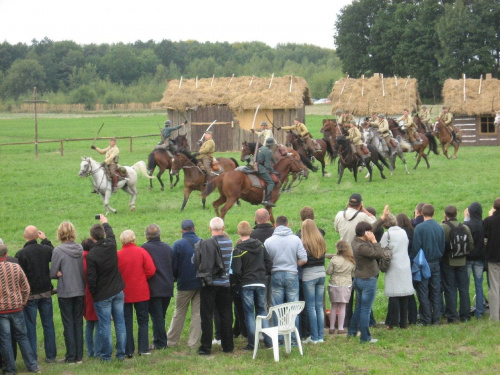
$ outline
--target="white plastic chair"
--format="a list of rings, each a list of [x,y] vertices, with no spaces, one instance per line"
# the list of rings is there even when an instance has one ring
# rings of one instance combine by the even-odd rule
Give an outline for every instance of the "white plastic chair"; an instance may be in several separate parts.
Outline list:
[[[291,350],[291,337],[293,332],[295,332],[296,339],[300,354],[303,355],[302,347],[299,333],[295,325],[295,322],[298,314],[304,309],[305,303],[304,301],[298,301],[281,304],[270,308],[267,316],[257,316],[255,326],[255,337],[253,359],[255,359],[257,353],[259,342],[259,335],[261,332],[266,334],[271,338],[273,347],[274,358],[275,362],[279,362],[279,343],[278,339],[279,335],[283,335],[287,354],[290,354]],[[277,318],[277,326],[266,328],[262,328],[262,320],[271,320],[274,313]]]

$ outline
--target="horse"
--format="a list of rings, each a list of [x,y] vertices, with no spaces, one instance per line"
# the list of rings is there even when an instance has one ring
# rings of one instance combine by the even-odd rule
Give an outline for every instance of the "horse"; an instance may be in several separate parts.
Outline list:
[[[411,148],[408,152],[417,151],[417,160],[416,164],[413,169],[416,170],[422,158],[426,161],[427,168],[431,168],[428,160],[428,156],[425,152],[426,147],[429,145],[429,141],[427,137],[423,134],[419,133],[419,137],[423,140],[418,144],[414,142]],[[401,128],[393,118],[389,118],[388,121],[390,130],[395,138],[401,143],[406,132],[405,130]]]
[[[321,147],[321,151],[314,151],[314,157],[320,162],[322,169],[322,176],[325,176],[325,157],[327,153],[331,161],[335,158],[333,149],[331,143],[326,139],[316,139],[317,144]],[[307,152],[305,149],[303,144],[300,139],[300,136],[289,131],[286,137],[286,144],[289,145],[300,154],[304,156],[304,159],[307,159]],[[303,159],[301,156],[301,160]]]
[[[116,214],[118,211],[109,205],[109,201],[112,189],[112,181],[108,178],[104,169],[100,164],[90,157],[82,157],[82,161],[80,167],[79,176],[82,177],[92,176],[94,189],[98,192],[102,199],[107,215],[110,211]],[[126,179],[122,179],[118,181],[118,187],[126,192],[130,195],[130,200],[129,204],[131,211],[135,210],[135,203],[138,193],[137,186],[138,172],[142,172],[144,176],[151,179],[152,177],[148,175],[146,166],[143,161],[139,161],[131,167],[127,166],[123,167],[127,170],[128,175]]]
[[[174,137],[173,142],[175,146],[177,151],[189,151],[190,149],[189,144],[187,138],[187,134],[182,134],[184,135],[178,135],[175,139]]]
[[[434,131],[438,136],[442,149],[443,153],[448,160],[452,157],[448,155],[448,150],[450,145],[454,147],[453,159],[456,159],[458,157],[456,155],[460,146],[462,138],[462,133],[460,129],[456,130],[455,129],[457,140],[458,141],[454,141],[452,135],[447,128],[443,121],[438,117],[434,127]]]
[[[345,168],[347,168],[353,172],[355,181],[357,182],[358,167],[363,165],[361,160],[353,155],[349,142],[345,136],[337,136],[335,139],[334,151],[339,155],[339,175],[338,184],[340,184],[343,174]],[[371,154],[370,157],[365,158],[365,163],[369,173],[370,183],[372,180],[372,167],[369,162],[374,163],[380,171],[382,179],[386,179],[386,178],[383,172],[383,167],[379,162],[386,166],[390,170],[390,167],[383,155],[379,153],[376,147],[369,145],[368,148]]]
[[[166,169],[171,170],[172,165],[171,158],[168,154],[165,149],[155,149],[149,154],[148,159],[147,169],[150,176],[152,175],[156,166],[158,166],[159,170],[160,170],[156,177],[160,183],[162,192],[164,190],[164,184],[161,178]],[[173,175],[169,173],[170,179],[170,187],[171,189],[176,186],[179,181],[179,174],[175,175],[176,179],[175,183],[173,183]],[[152,179],[150,179],[150,185],[149,190],[153,189]]]
[[[333,148],[333,147],[335,143],[335,138],[338,136],[343,135],[342,127],[338,124],[337,124],[336,120],[329,119],[325,119],[322,127],[320,131],[324,136],[324,139],[328,140]]]
[[[374,146],[381,154],[390,159],[390,167],[391,175],[394,174],[396,155],[400,158],[404,165],[405,170],[406,174],[409,174],[407,164],[403,154],[403,150],[399,142],[396,149],[396,153],[394,155],[390,155],[390,152],[387,148],[385,144],[385,139],[381,138],[372,126],[368,126],[363,128],[363,134],[366,144],[369,145]]]
[[[435,138],[432,133],[431,129],[421,121],[420,116],[419,118],[418,114],[413,117],[414,122],[417,127],[417,132],[426,136],[429,142],[429,149],[427,153],[427,155],[429,155],[431,151],[432,152],[439,156],[439,152],[437,148],[437,143]]]
[[[291,148],[286,147],[282,145],[278,145],[275,152],[275,156],[278,161],[283,157],[290,154],[294,159],[303,163],[302,158],[309,163],[309,166],[313,166],[311,165],[309,160],[301,155]],[[254,154],[256,143],[243,141],[240,158],[241,161],[248,161],[250,157]],[[281,188],[281,192],[290,192],[293,184],[297,178],[303,176],[307,178],[309,173],[308,169],[304,168],[304,173],[300,175],[296,173],[292,173],[292,178],[290,182],[287,181],[289,180],[288,175],[284,181]]]
[[[241,171],[236,170],[225,172],[209,181],[203,194],[205,198],[217,188],[220,196],[213,204],[216,214],[223,219],[228,211],[240,198],[252,204],[256,205],[262,202],[266,190],[261,187],[253,187],[251,181],[247,174]],[[291,156],[284,156],[275,164],[274,168],[279,175],[279,181],[276,185],[271,194],[271,202],[275,203],[279,199],[280,193],[280,187],[286,177],[290,172],[295,173],[305,172],[305,166]],[[274,217],[272,211],[272,207],[266,207],[270,215],[270,221],[274,225]],[[224,205],[219,213],[219,208],[223,203]]]
[[[173,175],[178,175],[181,168],[184,172],[184,199],[180,210],[183,211],[186,205],[192,191],[196,190],[203,191],[205,187],[205,175],[197,164],[197,160],[187,152],[177,152],[172,159],[172,166],[170,172]],[[237,161],[233,158],[217,158],[219,165],[226,171],[233,171],[238,165]],[[205,209],[206,198],[202,193],[202,199],[203,209]]]
[[[500,128],[500,111],[497,111],[496,114],[495,118],[494,123],[495,126],[499,126]]]

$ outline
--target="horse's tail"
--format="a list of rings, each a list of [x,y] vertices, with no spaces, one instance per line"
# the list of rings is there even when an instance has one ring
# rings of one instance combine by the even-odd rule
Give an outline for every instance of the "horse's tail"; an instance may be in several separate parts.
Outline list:
[[[236,159],[232,157],[228,159],[232,160],[234,162],[236,167],[239,167],[239,165]]]
[[[202,197],[204,198],[211,194],[215,189],[217,186],[218,180],[221,179],[223,174],[220,175],[215,177],[210,180],[207,184],[204,191],[203,192]]]
[[[148,162],[147,167],[148,173],[152,174],[154,169],[156,165],[154,154],[154,152],[151,152],[148,157]]]
[[[152,176],[148,174],[148,169],[146,166],[145,162],[141,160],[141,161],[136,162],[132,167],[138,174],[139,175],[141,171],[142,173],[142,175],[150,179],[154,179],[153,178]],[[150,157],[152,155],[151,153]],[[149,162],[149,157],[148,160]]]
[[[330,141],[325,138],[323,138],[323,140],[326,144],[326,150],[329,156],[329,162],[331,163],[336,157],[336,156],[333,149],[331,144]]]
[[[429,146],[431,151],[435,153],[433,154],[439,155],[438,151],[437,150],[437,143],[435,138],[430,131],[426,135],[429,141]]]
[[[304,155],[299,153],[300,157],[301,160],[304,165],[310,170],[314,172],[316,172],[318,171],[318,167],[315,167],[308,158]]]

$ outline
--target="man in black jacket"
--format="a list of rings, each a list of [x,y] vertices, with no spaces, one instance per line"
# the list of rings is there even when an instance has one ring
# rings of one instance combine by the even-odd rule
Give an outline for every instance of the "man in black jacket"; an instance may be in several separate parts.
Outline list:
[[[489,286],[490,321],[499,321],[500,299],[499,301],[500,281],[500,198],[495,199],[493,207],[489,212],[489,216],[484,219],[483,224],[484,232],[486,243],[486,254],[485,258],[487,262]]]
[[[261,242],[264,243],[266,239],[272,236],[275,228],[273,226],[269,221],[270,219],[270,214],[265,208],[261,208],[255,211],[255,221],[256,225],[255,225],[251,234],[250,233],[250,238],[257,239]]]
[[[272,262],[263,244],[259,240],[250,238],[251,228],[250,224],[245,221],[241,221],[237,227],[241,242],[236,246],[233,253],[232,270],[235,282],[241,286],[241,295],[248,336],[248,344],[242,349],[247,350],[253,350],[255,339],[255,317],[254,310],[257,315],[267,315],[266,306],[266,287],[263,281],[266,275],[270,275],[272,267]],[[266,334],[265,339],[265,347],[272,347],[271,339]],[[263,321],[264,324],[269,321]]]
[[[94,304],[98,318],[100,336],[102,341],[101,356],[101,360],[111,361],[112,356],[112,348],[111,317],[113,317],[117,344],[116,345],[116,356],[119,360],[123,360],[125,356],[125,348],[126,336],[124,316],[124,294],[123,292],[125,285],[118,268],[117,246],[113,231],[105,216],[101,214],[98,219],[102,224],[96,224],[91,227],[90,232],[90,237],[94,243],[87,256],[87,280],[91,294],[94,300]]]
[[[42,324],[44,337],[45,361],[49,363],[55,362],[57,352],[53,316],[52,293],[53,287],[50,276],[50,267],[52,252],[54,247],[46,237],[44,232],[40,231],[34,226],[30,225],[25,228],[23,236],[27,241],[22,249],[18,251],[15,255],[27,278],[30,285],[30,295],[27,304],[23,310],[26,323],[27,333],[28,339],[36,359],[38,359],[37,350],[37,331],[36,327],[37,315],[37,311],[39,311]],[[37,239],[42,239],[39,244]]]

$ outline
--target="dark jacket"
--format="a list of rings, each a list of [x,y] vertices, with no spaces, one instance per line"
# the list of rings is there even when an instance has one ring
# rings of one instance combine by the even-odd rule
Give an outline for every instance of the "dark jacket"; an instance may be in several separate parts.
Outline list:
[[[31,296],[53,290],[53,287],[50,276],[50,264],[54,247],[48,239],[43,239],[40,244],[35,240],[28,241],[21,250],[18,251],[15,256],[19,261],[19,263],[27,277],[31,290]]]
[[[196,245],[194,261],[196,269],[196,276],[199,280],[202,286],[210,286],[214,285],[214,280],[221,275],[224,274],[224,263],[220,247],[215,236],[208,239],[202,240]]]
[[[258,240],[250,238],[250,239],[243,241],[235,247],[233,254],[232,267],[233,275],[236,283],[242,286],[259,283],[261,284],[265,284],[265,276],[271,274],[272,262],[263,244]]]
[[[117,247],[114,234],[112,228],[107,222],[103,224],[106,236],[105,238],[94,243],[87,256],[87,280],[90,290],[95,302],[103,301],[115,295],[124,290],[125,284],[119,271],[118,264]]]
[[[487,240],[486,247],[485,260],[489,262],[500,262],[500,210],[496,210],[493,215],[485,218],[483,222],[484,234]]]
[[[140,246],[143,248],[150,254],[156,268],[156,272],[148,281],[150,292],[150,297],[173,297],[173,292],[174,278],[172,269],[173,253],[172,248],[167,243],[163,242],[159,239],[152,239]]]
[[[466,266],[466,256],[452,258],[451,253],[450,244],[449,246],[451,227],[449,226],[457,227],[460,223],[455,219],[453,220],[449,220],[442,223],[441,225],[445,233],[445,240],[446,242],[445,247],[445,251],[442,258],[442,262],[448,265],[453,266]],[[463,226],[467,232],[468,244],[468,248],[471,249],[474,247],[473,237],[468,226]]]
[[[482,217],[482,209],[481,205],[477,202],[473,202],[468,208],[470,219],[469,221],[464,221],[464,224],[468,226],[472,234],[474,245],[473,249],[471,251],[467,256],[467,261],[485,261],[484,233]]]
[[[352,249],[356,264],[355,273],[355,278],[368,279],[372,277],[377,277],[379,273],[379,268],[377,260],[383,258],[383,250],[380,243],[373,243],[364,241],[356,236],[352,242]]]
[[[440,224],[433,219],[429,219],[417,225],[414,232],[413,241],[413,248],[409,258],[414,259],[419,250],[423,249],[424,254],[428,263],[436,262],[440,261],[443,255],[445,247],[445,234],[443,229]]]
[[[273,235],[275,229],[273,225],[269,223],[265,223],[261,224],[257,224],[254,228],[254,229],[250,235],[250,238],[257,239],[261,242],[263,243],[269,238]]]
[[[174,278],[176,279],[177,285],[177,289],[183,291],[199,289],[201,285],[199,281],[196,277],[196,271],[193,260],[194,254],[194,244],[202,239],[196,235],[195,232],[189,231],[182,234],[183,238],[173,243],[173,255],[172,266]]]

